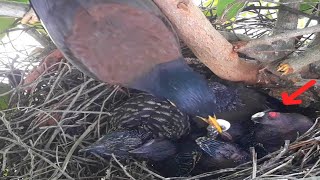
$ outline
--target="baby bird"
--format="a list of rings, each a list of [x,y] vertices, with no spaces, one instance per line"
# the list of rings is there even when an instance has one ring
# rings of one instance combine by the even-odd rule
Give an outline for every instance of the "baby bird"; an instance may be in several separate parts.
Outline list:
[[[277,150],[284,144],[285,140],[295,141],[298,136],[301,135],[311,128],[313,124],[312,120],[305,116],[300,114],[294,113],[285,113],[270,111],[266,111],[257,113],[252,116],[252,120],[255,122],[253,131],[254,133],[254,139],[255,143],[261,144],[265,150],[269,152],[273,152]]]
[[[171,142],[179,139],[189,133],[190,127],[188,116],[179,110],[169,102],[155,97],[149,94],[145,94],[141,93],[132,97],[121,105],[113,110],[111,118],[108,123],[110,127],[108,133],[96,142],[88,147],[82,150],[90,153],[94,153],[104,157],[109,157],[112,153],[119,157],[123,157],[123,158],[131,156],[159,161],[175,153],[176,151],[175,145]]]
[[[179,141],[176,145],[177,149],[177,153],[173,156],[172,156],[157,164],[156,169],[162,174],[166,176],[179,176],[185,177],[195,172],[200,173],[211,170],[234,167],[238,165],[246,162],[250,160],[250,157],[248,153],[241,149],[241,147],[234,143],[220,141],[216,139],[219,134],[215,127],[208,127],[208,136],[197,137],[194,141],[194,138],[192,134],[185,138]],[[223,129],[223,131],[227,131],[230,127],[230,123],[221,119],[216,120]]]

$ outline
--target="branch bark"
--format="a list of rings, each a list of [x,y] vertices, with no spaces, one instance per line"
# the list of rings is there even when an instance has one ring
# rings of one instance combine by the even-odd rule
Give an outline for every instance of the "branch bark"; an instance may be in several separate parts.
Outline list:
[[[288,59],[285,59],[280,65],[280,67],[284,67],[286,68],[285,75],[294,74],[294,73],[298,73],[305,67],[310,64],[315,62],[320,61],[320,46],[319,44],[309,48],[304,52],[298,56],[293,57]]]
[[[201,61],[217,75],[224,79],[232,81],[243,81],[249,83],[257,83],[258,65],[245,61],[240,60],[237,54],[233,50],[233,45],[228,42],[218,31],[214,29],[212,25],[203,14],[200,9],[189,0],[154,0],[154,1],[171,22],[180,37]]]
[[[12,2],[0,0],[0,16],[6,16],[11,17],[22,18],[27,12],[30,8],[28,4]]]
[[[287,4],[285,7],[285,5],[280,5],[280,7],[277,15],[277,19],[275,27],[273,31],[273,35],[281,34],[282,33],[288,30],[296,30],[297,28],[298,22],[298,18],[299,18],[297,14],[294,14],[285,9],[286,6],[291,7],[289,8],[296,9],[296,10],[300,7],[300,3],[297,3],[296,0],[280,0],[281,3]],[[295,50],[295,38],[286,38],[288,39],[283,39],[279,41],[275,42],[275,43],[274,47],[277,52],[277,59],[283,58],[291,53]]]
[[[320,32],[320,25],[314,25],[316,26],[309,27],[302,29],[287,31],[270,37],[266,37],[249,41],[247,42],[243,42],[236,47],[236,51],[242,53],[246,51],[248,49],[255,47],[259,45],[270,45],[274,42],[284,39],[300,36],[308,34],[311,34],[316,32]]]

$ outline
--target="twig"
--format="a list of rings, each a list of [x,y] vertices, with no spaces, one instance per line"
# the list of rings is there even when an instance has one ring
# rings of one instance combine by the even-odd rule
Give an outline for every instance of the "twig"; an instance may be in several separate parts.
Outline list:
[[[320,21],[320,17],[315,15],[310,14],[300,11],[296,9],[291,8],[287,6],[279,5],[281,6],[270,6],[272,7],[264,6],[259,6],[251,5],[246,7],[242,10],[244,11],[257,10],[271,10],[275,9],[275,10],[280,8],[280,7],[287,11],[292,12],[290,13],[296,14],[300,16],[303,16],[311,19]]]
[[[313,166],[305,175],[303,178],[305,178],[317,167],[320,162],[320,158],[318,156],[319,159],[317,161]]]
[[[273,158],[267,162],[263,164],[259,171],[257,172],[261,172],[269,168],[271,168],[269,167],[275,164],[275,162],[276,162],[288,152],[290,141],[286,140],[285,143],[284,147],[283,148],[278,155]]]
[[[281,40],[295,37],[300,36],[307,34],[311,34],[316,32],[320,32],[320,25],[314,25],[316,26],[309,27],[302,29],[295,30],[289,31],[284,32],[273,36],[265,37],[258,39],[252,40],[247,42],[242,46],[237,47],[236,51],[241,53],[247,49],[252,48],[258,45],[262,45],[264,44],[271,45],[273,42]]]
[[[62,172],[60,172],[57,176],[52,179],[54,180],[59,179],[59,178],[63,173],[65,171],[70,159],[72,156],[72,155],[76,149],[83,140],[94,128],[97,124],[97,120],[96,122],[92,123],[87,129],[78,139],[73,145],[69,151],[62,166]],[[58,173],[58,172],[57,170],[54,174]]]
[[[167,178],[164,177],[156,173],[155,173],[147,168],[143,166],[136,162],[133,163],[145,171],[149,173],[158,178],[166,180]]]
[[[115,161],[122,169],[126,175],[128,177],[132,180],[134,180],[136,179],[129,174],[131,173],[128,173],[126,169],[128,169],[126,167],[122,165],[118,159],[117,159],[113,153],[112,152],[112,156]]]
[[[29,6],[28,4],[13,2],[0,0],[0,16],[5,16],[21,18],[22,17],[26,14],[29,8]]]
[[[252,147],[250,149],[252,156],[252,160],[253,166],[252,170],[253,168],[252,173],[252,179],[256,178],[257,176],[257,152],[256,154],[255,149],[256,148]]]
[[[279,169],[280,169],[286,166],[291,163],[292,163],[292,162],[294,158],[294,156],[291,156],[287,162],[283,163],[279,166],[275,168],[270,170],[270,171],[267,172],[260,176],[262,177],[266,176],[278,170]]]
[[[272,34],[276,35],[288,30],[297,30],[298,20],[299,19],[297,14],[294,14],[284,9],[285,5],[280,5],[280,7],[277,16],[277,20],[274,28]],[[295,38],[290,38],[286,39],[283,39],[283,41],[279,41],[275,42],[273,46],[275,49],[277,58],[275,59],[279,59],[282,58],[286,56],[295,50]],[[280,0],[280,2],[285,3],[291,3],[286,6],[291,6],[289,7],[293,9],[297,9],[301,6],[300,5],[299,3],[292,3],[290,2],[295,2],[297,0]]]
[[[10,123],[3,117],[0,118],[5,125],[9,132],[16,140],[10,139],[6,139],[16,144],[17,145],[19,145],[26,149],[29,153],[33,153],[48,163],[53,167],[60,171],[64,175],[69,179],[74,179],[71,177],[56,165],[46,158],[36,152],[29,146],[24,143],[19,136],[16,135],[12,130],[10,126]],[[2,139],[4,138],[3,136]]]
[[[283,75],[288,75],[298,73],[305,67],[312,63],[319,61],[320,61],[320,44],[319,44],[307,49],[301,54],[297,56],[291,57],[293,58],[286,59],[282,61],[279,67],[284,66],[288,69]]]

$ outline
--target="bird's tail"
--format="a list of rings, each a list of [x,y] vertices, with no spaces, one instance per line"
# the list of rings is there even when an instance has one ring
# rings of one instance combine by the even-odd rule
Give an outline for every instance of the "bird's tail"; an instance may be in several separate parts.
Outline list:
[[[85,148],[80,150],[79,152],[82,152],[91,154],[95,154],[105,158],[109,157],[113,154],[117,156],[117,157],[124,158],[129,157],[129,151],[133,150],[143,145],[146,140],[147,142],[150,138],[151,140],[151,135],[147,133],[142,133],[138,131],[132,130],[130,131],[125,130],[121,131],[115,131],[107,134],[91,145]]]
[[[136,158],[150,159],[155,161],[159,161],[165,159],[170,156],[176,153],[176,148],[174,144],[168,140],[164,139],[152,139],[151,134],[144,132],[133,130],[124,130],[122,131],[116,131],[109,133],[103,137],[93,144],[79,151],[82,152],[99,155],[100,156],[106,158],[110,157],[113,154],[119,158],[138,157]]]

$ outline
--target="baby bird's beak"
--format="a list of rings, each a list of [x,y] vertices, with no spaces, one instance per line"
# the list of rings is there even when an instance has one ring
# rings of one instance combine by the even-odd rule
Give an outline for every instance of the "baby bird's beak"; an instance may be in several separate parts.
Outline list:
[[[222,128],[217,121],[217,120],[216,116],[208,116],[208,118],[198,117],[201,119],[206,122],[210,125],[216,128],[217,131],[220,135],[223,131],[222,130]]]

